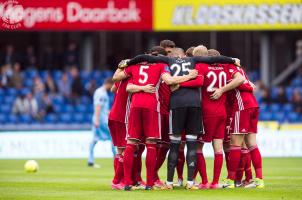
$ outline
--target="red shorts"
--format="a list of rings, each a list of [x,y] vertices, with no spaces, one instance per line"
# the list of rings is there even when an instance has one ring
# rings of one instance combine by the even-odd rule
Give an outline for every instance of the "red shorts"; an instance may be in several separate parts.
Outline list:
[[[160,128],[160,113],[157,112],[149,109],[143,108],[131,108],[130,111],[128,122],[128,133],[127,138],[130,139],[142,140],[143,138],[148,139],[148,138],[161,139]]]
[[[112,139],[114,146],[119,147],[126,147],[126,127],[125,123],[119,122],[120,121],[109,120],[108,123],[109,128]]]
[[[161,114],[161,142],[168,143],[170,143],[169,134],[169,114]]]
[[[244,134],[253,133],[257,133],[257,128],[259,113],[259,108],[250,108],[240,111],[236,111],[233,115],[233,120],[231,124],[230,132],[233,134],[240,134],[238,133]]]
[[[204,130],[204,135],[201,135],[199,139],[199,141],[204,142],[212,142],[213,139],[224,139],[224,136],[226,124],[226,117],[224,116],[216,116],[218,117],[213,117],[203,118]]]
[[[230,142],[230,133],[231,125],[233,118],[234,117],[227,117],[226,125],[225,129],[224,138],[224,142],[226,143]]]

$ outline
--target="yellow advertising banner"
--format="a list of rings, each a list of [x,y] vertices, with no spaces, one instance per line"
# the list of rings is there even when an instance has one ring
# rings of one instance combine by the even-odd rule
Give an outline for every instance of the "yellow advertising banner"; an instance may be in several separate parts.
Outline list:
[[[153,26],[155,31],[200,31],[223,30],[302,30],[302,0],[237,0],[158,0],[154,0]]]

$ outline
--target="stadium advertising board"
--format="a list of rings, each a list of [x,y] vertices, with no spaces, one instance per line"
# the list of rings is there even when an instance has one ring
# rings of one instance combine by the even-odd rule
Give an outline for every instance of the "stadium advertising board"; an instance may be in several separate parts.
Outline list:
[[[154,29],[157,31],[169,31],[173,30],[178,31],[186,31],[193,30],[197,31],[222,30],[293,30],[302,29],[302,2],[299,0],[222,0],[213,1],[207,0],[164,0],[154,0]]]
[[[50,1],[42,0],[6,0],[4,1],[0,1],[0,30],[93,30],[152,30],[152,1],[136,0],[70,0]]]

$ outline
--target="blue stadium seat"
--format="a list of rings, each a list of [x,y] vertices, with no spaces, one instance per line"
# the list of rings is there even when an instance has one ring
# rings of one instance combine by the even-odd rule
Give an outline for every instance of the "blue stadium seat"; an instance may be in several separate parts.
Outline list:
[[[34,83],[33,84],[33,80],[29,78],[30,79],[25,79],[24,82],[24,86],[30,88],[32,87]]]
[[[294,111],[293,110],[293,105],[289,103],[285,104],[283,107],[283,111],[287,113]]]
[[[18,117],[16,115],[12,114],[10,114],[7,119],[8,119],[7,123],[10,124],[14,124],[18,123]]]
[[[275,113],[275,112],[279,112],[281,110],[282,106],[279,104],[275,103],[270,105],[270,110]]]
[[[18,92],[18,90],[14,88],[7,88],[6,91],[6,95],[11,96],[17,96]]]
[[[278,95],[278,87],[274,87],[272,88],[271,89],[271,97],[274,99],[276,99]]]
[[[292,112],[288,114],[287,117],[288,121],[293,123],[298,122],[300,121],[300,117],[297,113],[293,112]]]
[[[102,77],[105,78],[105,79],[113,76],[113,72],[110,70],[104,70],[106,71],[102,71]]]
[[[269,106],[267,104],[263,103],[261,103],[260,106],[260,112],[265,112],[269,110]]]
[[[4,95],[0,95],[0,102],[1,106],[3,101],[4,103]]]
[[[65,98],[63,96],[59,96],[59,95],[53,98],[53,103],[57,105],[61,105],[65,103]]]
[[[92,103],[92,100],[87,96],[82,96],[80,99],[80,103],[83,104],[87,105]]]
[[[62,108],[62,112],[65,113],[73,113],[74,111],[74,109],[72,105],[68,104],[64,105]]]
[[[4,89],[0,88],[0,96],[3,96],[5,93]]]
[[[87,105],[84,104],[80,104],[75,107],[75,111],[81,113],[86,113],[88,110]]]
[[[94,108],[95,107],[91,104],[86,107],[88,108],[86,108],[88,113],[91,114],[93,113]]]
[[[57,113],[62,113],[63,111],[63,106],[65,105],[61,104],[55,104],[54,107],[54,111]]]
[[[78,123],[83,123],[85,120],[85,114],[79,113],[75,114],[74,114],[73,118],[74,116],[74,121]]]
[[[59,122],[62,123],[69,123],[67,124],[72,123],[73,119],[72,121],[72,114],[68,113],[64,113],[66,114],[60,114],[59,117]]]
[[[31,116],[26,114],[22,114],[24,115],[20,115],[19,118],[19,122],[22,123],[27,124],[32,122],[33,120]]]
[[[57,116],[54,114],[50,114],[46,115],[44,121],[46,122],[44,123],[51,124],[55,124],[57,121]]]
[[[60,79],[62,75],[62,71],[58,70],[54,70],[52,73],[52,76],[55,81],[56,81]]]
[[[14,103],[15,97],[16,96],[5,96],[4,99],[5,104],[10,105],[12,105]]]
[[[259,116],[260,120],[264,121],[268,121],[272,120],[272,113],[270,112],[260,112],[260,118]]]
[[[9,104],[4,104],[0,106],[0,113],[2,113],[6,114],[11,112],[12,108]]]
[[[291,86],[296,87],[300,87],[302,84],[302,79],[300,77],[296,77],[298,78],[293,79],[291,83]]]
[[[37,70],[26,70],[25,73],[26,78],[32,78],[38,75],[38,74]]]
[[[86,114],[85,117],[85,119],[84,119],[86,123],[92,123],[92,114]]]
[[[292,99],[292,97],[294,89],[293,87],[287,87],[285,90],[287,99],[290,100]]]
[[[0,123],[3,124],[7,123],[8,119],[7,118],[7,114],[2,114],[1,112],[0,117]]]
[[[101,79],[102,79],[103,75],[103,73],[98,70],[96,70],[92,72],[92,78],[96,80]]]
[[[273,120],[275,120],[281,123],[285,121],[285,116],[284,112],[277,112],[273,114]]]
[[[39,75],[43,81],[44,80],[45,80],[47,75],[48,75],[49,72],[46,70],[41,70],[43,71],[39,71]]]

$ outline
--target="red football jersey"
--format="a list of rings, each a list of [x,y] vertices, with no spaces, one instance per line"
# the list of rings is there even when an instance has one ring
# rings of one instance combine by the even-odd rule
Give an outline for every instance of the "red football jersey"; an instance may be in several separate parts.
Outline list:
[[[201,103],[203,114],[204,117],[208,117],[227,116],[226,111],[226,94],[223,94],[220,98],[216,100],[213,100],[209,97],[212,95],[214,87],[215,88],[220,88],[227,84],[231,79],[236,72],[238,72],[237,68],[234,65],[230,64],[215,64],[211,65],[207,64],[197,64],[196,67],[200,74],[204,76],[204,81],[202,89],[202,103]]]
[[[169,108],[171,92],[170,88],[166,83],[162,82],[160,85],[159,90],[160,109],[160,112],[163,114],[169,114]]]
[[[113,103],[109,116],[109,120],[119,121],[120,122],[124,123],[125,121],[126,107],[128,99],[128,94],[126,90],[126,89],[129,79],[127,79],[119,82],[115,83],[116,88],[117,86],[117,91],[115,95]]]
[[[143,64],[130,66],[125,69],[125,74],[131,77],[131,81],[133,84],[142,86],[146,85],[151,84],[155,87],[156,87],[156,92],[152,94],[143,92],[133,93],[131,100],[131,108],[134,107],[146,108],[160,112],[159,95],[159,91],[158,93],[160,82],[161,84],[161,75],[165,73],[170,73],[170,69],[169,68],[166,64],[158,63],[156,64]]]
[[[252,91],[243,90],[242,88],[245,86],[247,87],[251,84],[248,83],[250,82],[246,74],[242,68],[237,67],[238,72],[240,72],[245,78],[245,82],[239,87],[231,91],[230,92],[228,96],[229,97],[228,100],[231,105],[233,105],[233,112],[241,110],[243,110],[251,108],[255,108],[259,107],[258,103]]]

